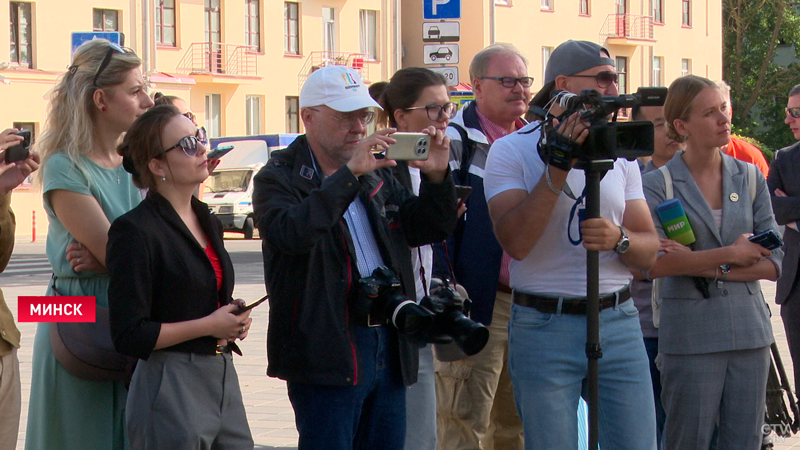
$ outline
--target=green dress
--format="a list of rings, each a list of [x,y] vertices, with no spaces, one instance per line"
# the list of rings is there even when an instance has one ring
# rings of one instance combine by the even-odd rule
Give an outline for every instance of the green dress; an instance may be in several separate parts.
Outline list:
[[[52,352],[50,341],[49,324],[43,323],[38,326],[34,343],[31,389],[26,436],[26,450],[76,450],[89,449],[104,450],[128,448],[124,414],[127,392],[122,382],[97,382],[77,378],[68,373],[56,360]],[[75,273],[66,259],[66,246],[76,241],[55,215],[49,201],[51,191],[60,189],[93,196],[98,202],[110,222],[132,209],[141,201],[141,193],[132,183],[131,176],[121,166],[116,169],[107,169],[99,166],[88,158],[82,156],[81,163],[84,173],[64,154],[55,154],[43,166],[44,194],[44,206],[48,215],[49,225],[46,247],[48,258],[57,277],[56,289],[64,296],[96,296],[96,304],[107,307],[109,275],[90,272]],[[49,286],[47,294],[51,294]]]

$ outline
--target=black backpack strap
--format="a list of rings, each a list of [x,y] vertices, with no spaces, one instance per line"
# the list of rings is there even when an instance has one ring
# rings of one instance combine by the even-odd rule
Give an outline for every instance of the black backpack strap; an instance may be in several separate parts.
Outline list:
[[[474,142],[468,138],[466,130],[461,126],[455,123],[450,123],[449,125],[457,130],[461,138],[462,144],[462,151],[460,167],[459,166],[460,176],[459,184],[464,185],[469,185],[466,181],[468,173],[468,170],[474,155]]]

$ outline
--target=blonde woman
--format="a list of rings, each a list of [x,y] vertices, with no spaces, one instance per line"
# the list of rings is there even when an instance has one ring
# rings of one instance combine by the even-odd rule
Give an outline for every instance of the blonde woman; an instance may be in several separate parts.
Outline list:
[[[76,51],[71,65],[53,91],[44,132],[37,146],[42,158],[41,180],[49,223],[47,253],[55,275],[55,289],[64,296],[94,296],[98,305],[106,307],[109,278],[104,268],[108,229],[112,221],[141,202],[141,194],[122,167],[122,157],[115,152],[118,141],[131,124],[153,104],[145,89],[145,81],[140,69],[141,60],[131,51],[104,40],[95,40],[84,44]],[[125,386],[120,382],[98,382],[77,378],[66,371],[55,358],[51,348],[49,324],[39,324],[34,344],[31,390],[26,437],[26,450],[101,449],[122,449],[128,447],[124,429]],[[51,284],[47,295],[54,294]]]

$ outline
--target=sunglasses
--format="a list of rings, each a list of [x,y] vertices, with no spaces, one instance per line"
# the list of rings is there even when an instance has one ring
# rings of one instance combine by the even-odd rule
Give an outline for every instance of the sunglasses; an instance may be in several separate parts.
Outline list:
[[[601,88],[605,88],[613,83],[617,85],[619,77],[616,72],[607,71],[603,71],[593,75],[568,75],[574,77],[595,78],[597,85]]]
[[[96,73],[93,79],[93,85],[96,89],[98,87],[97,82],[98,78],[107,67],[109,65],[115,51],[121,54],[131,53],[135,53],[131,49],[122,47],[114,43],[109,43],[109,48]]]
[[[785,111],[787,116],[790,116],[795,119],[800,118],[800,107],[795,107],[791,108],[786,108]]]
[[[480,79],[488,79],[500,81],[503,87],[510,88],[514,88],[518,82],[522,87],[528,87],[532,86],[534,79],[533,77],[522,77],[518,78],[512,77],[480,77]]]
[[[421,109],[425,109],[428,117],[430,120],[435,121],[440,120],[443,115],[447,116],[450,119],[454,118],[457,112],[457,105],[453,102],[448,102],[442,105],[434,104],[404,108],[406,111]]]
[[[190,111],[186,111],[188,112],[181,114],[186,117],[193,122],[195,122],[195,120],[196,116]]]
[[[207,137],[206,130],[202,127],[197,130],[197,131],[195,136],[187,136],[181,139],[178,144],[164,150],[165,154],[170,151],[179,147],[182,148],[183,152],[189,157],[193,157],[197,155],[198,151],[198,144],[207,145]]]

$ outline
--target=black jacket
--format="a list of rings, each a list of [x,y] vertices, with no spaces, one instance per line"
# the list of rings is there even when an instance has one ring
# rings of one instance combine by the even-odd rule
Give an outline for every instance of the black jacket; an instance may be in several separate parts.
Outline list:
[[[108,296],[111,331],[115,346],[120,353],[147,359],[154,348],[160,332],[161,323],[171,323],[202,318],[212,313],[220,306],[231,302],[234,283],[233,266],[222,240],[223,231],[219,219],[210,213],[206,204],[192,197],[192,207],[199,221],[219,259],[223,272],[222,288],[218,291],[215,272],[207,255],[169,202],[159,194],[152,191],[137,207],[116,219],[109,230],[106,261],[110,276]],[[217,339],[210,335],[177,344],[165,350],[215,355]]]
[[[800,168],[800,143],[796,143],[788,147],[776,151],[771,165],[767,182],[772,202],[773,211],[778,224],[783,225],[800,220],[800,181],[797,177],[797,172]],[[777,282],[776,291],[776,303],[782,304],[797,294],[798,288],[797,278],[800,261],[800,232],[786,226],[783,237],[785,254],[782,263],[782,273]],[[775,189],[780,189],[787,194],[787,197],[779,197],[775,195]]]
[[[438,184],[423,181],[419,198],[396,181],[388,168],[357,178],[344,166],[322,182],[315,170],[306,136],[301,136],[286,149],[275,152],[268,163],[255,177],[254,204],[257,225],[262,238],[266,286],[270,296],[270,317],[267,341],[268,359],[268,375],[295,382],[329,385],[356,385],[359,381],[359,355],[353,337],[355,311],[361,308],[358,293],[358,278],[371,274],[359,274],[352,240],[343,214],[358,195],[365,205],[384,263],[400,275],[404,290],[414,299],[415,291],[408,248],[443,240],[453,230],[457,216],[454,185],[451,177]],[[399,341],[403,380],[407,385],[416,381],[419,354],[415,344],[402,337]]]

